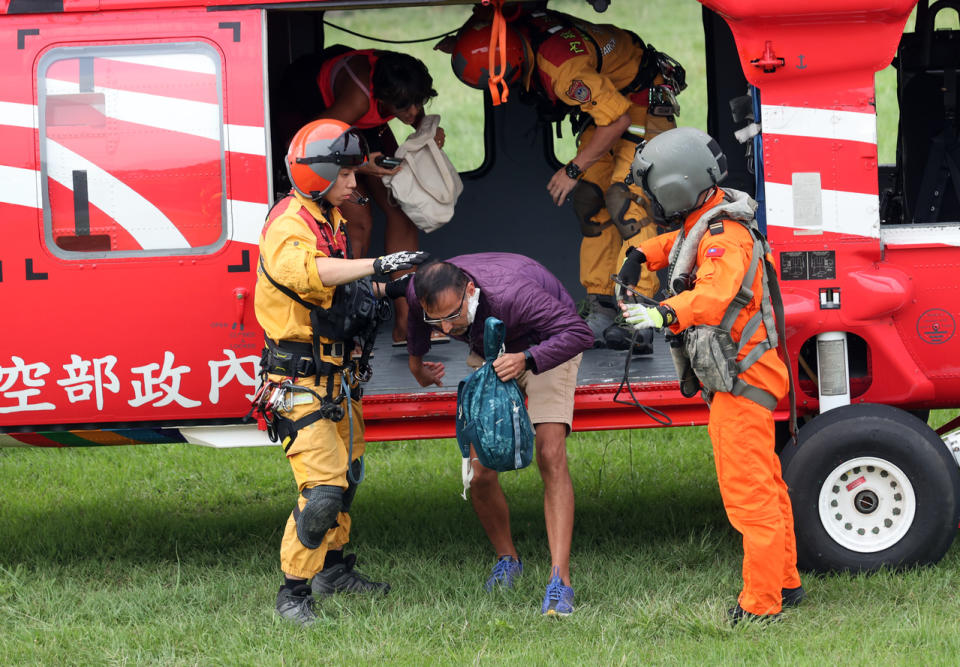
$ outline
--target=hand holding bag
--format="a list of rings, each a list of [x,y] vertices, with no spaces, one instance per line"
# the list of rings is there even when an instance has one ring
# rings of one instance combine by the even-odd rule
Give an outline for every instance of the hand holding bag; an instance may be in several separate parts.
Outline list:
[[[402,168],[395,174],[382,177],[383,182],[402,209],[417,227],[428,233],[442,226],[452,218],[456,202],[463,189],[462,182],[456,169],[444,152],[438,147],[434,139],[440,120],[440,115],[432,114],[424,117],[419,128],[397,149],[395,156],[403,159]]]
[[[505,326],[499,319],[488,317],[484,326],[484,350],[486,363],[458,384],[456,434],[459,447],[464,458],[464,496],[473,472],[469,460],[471,443],[476,451],[477,458],[482,465],[495,471],[505,471],[525,468],[533,460],[534,430],[526,408],[524,396],[515,380],[501,381],[494,370],[492,363],[499,355],[505,339]]]

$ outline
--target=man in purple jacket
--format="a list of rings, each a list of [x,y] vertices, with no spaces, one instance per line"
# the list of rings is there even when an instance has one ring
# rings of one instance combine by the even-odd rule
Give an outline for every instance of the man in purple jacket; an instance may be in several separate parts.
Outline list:
[[[430,348],[431,326],[470,345],[467,363],[476,369],[483,364],[483,334],[485,321],[490,315],[504,321],[506,333],[505,352],[492,364],[500,380],[516,379],[528,399],[528,411],[535,430],[536,459],[544,485],[544,512],[553,568],[541,609],[544,615],[566,616],[573,611],[573,589],[570,584],[569,564],[574,512],[574,494],[566,457],[566,439],[572,424],[577,374],[584,350],[593,346],[593,333],[578,315],[572,298],[557,278],[538,262],[520,255],[504,253],[477,253],[422,265],[406,288],[409,307],[407,341],[410,371],[422,386],[442,385],[444,364],[422,360]],[[479,465],[474,449],[470,449],[474,475],[471,485],[471,502],[499,558],[486,584],[487,591],[497,586],[512,587],[514,578],[522,573],[522,563],[512,540],[508,505],[496,472]]]

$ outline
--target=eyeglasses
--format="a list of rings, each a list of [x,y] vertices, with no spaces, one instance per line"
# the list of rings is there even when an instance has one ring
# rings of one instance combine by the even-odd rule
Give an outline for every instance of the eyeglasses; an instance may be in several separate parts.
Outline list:
[[[448,321],[453,321],[460,317],[467,289],[465,284],[459,304],[456,310],[449,315],[438,318],[431,318],[427,317],[426,310],[423,311],[423,319],[424,323],[435,326]]]

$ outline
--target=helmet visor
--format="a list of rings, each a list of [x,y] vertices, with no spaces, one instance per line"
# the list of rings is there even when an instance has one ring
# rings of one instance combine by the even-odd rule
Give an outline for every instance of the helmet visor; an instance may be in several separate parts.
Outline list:
[[[297,164],[331,163],[341,167],[358,167],[368,160],[369,149],[366,140],[360,133],[352,129],[345,132],[335,140],[320,154],[307,157],[296,157]]]

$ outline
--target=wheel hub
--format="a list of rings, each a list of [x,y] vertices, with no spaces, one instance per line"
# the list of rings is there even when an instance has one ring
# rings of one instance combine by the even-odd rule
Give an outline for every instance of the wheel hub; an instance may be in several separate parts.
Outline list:
[[[879,502],[877,495],[873,491],[868,490],[860,492],[856,495],[853,501],[853,504],[856,509],[863,514],[869,514],[873,512],[877,509]]]
[[[822,484],[819,496],[819,514],[822,525],[831,538],[840,545],[855,552],[871,553],[883,550],[897,543],[909,530],[912,525],[916,509],[916,493],[906,474],[890,461],[874,457],[859,457],[842,463],[827,475]]]

